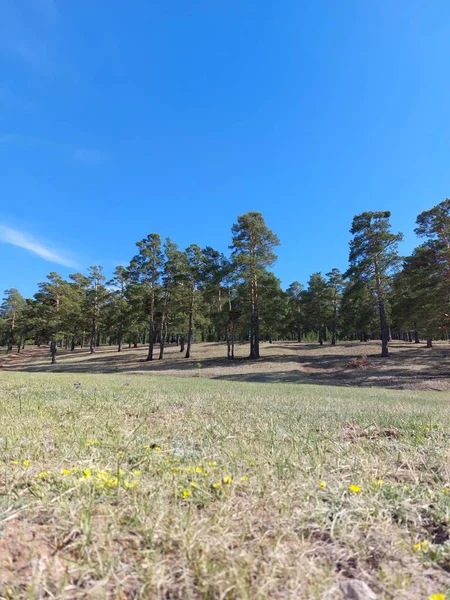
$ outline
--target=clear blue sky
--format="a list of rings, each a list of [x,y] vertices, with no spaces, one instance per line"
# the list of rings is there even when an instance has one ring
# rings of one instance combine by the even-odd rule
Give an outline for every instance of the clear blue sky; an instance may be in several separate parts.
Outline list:
[[[251,210],[261,211],[282,242],[275,270],[285,287],[294,280],[305,282],[311,272],[346,268],[350,225],[353,215],[364,210],[392,210],[393,227],[406,233],[401,252],[408,253],[416,243],[413,231],[416,214],[450,196],[450,3],[446,0],[314,0],[254,0],[136,0],[124,3],[117,0],[0,0],[0,291],[13,286],[30,296],[49,271],[56,270],[64,275],[92,264],[103,264],[107,274],[134,255],[134,243],[152,231],[171,238],[183,248],[193,242],[226,250],[235,216]]]

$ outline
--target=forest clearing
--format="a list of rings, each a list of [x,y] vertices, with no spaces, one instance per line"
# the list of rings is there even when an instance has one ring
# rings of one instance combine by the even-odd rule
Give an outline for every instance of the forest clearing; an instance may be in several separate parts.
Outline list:
[[[191,359],[185,359],[177,344],[166,344],[164,361],[147,361],[147,346],[124,348],[120,355],[114,346],[102,346],[92,355],[88,349],[63,350],[58,348],[56,365],[50,364],[48,347],[27,346],[21,354],[0,352],[0,368],[30,372],[89,373],[127,373],[190,377],[261,383],[302,383],[410,389],[450,390],[450,342],[434,342],[433,348],[427,348],[424,342],[418,344],[396,341],[390,343],[390,356],[388,360],[379,357],[379,341],[361,342],[341,342],[334,346],[281,341],[270,343],[261,343],[261,359],[248,360],[248,343],[237,343],[235,347],[235,360],[226,359],[226,343],[194,343]]]
[[[0,510],[2,522],[0,544],[1,598],[165,598],[283,598],[334,599],[355,597],[346,585],[365,585],[366,598],[417,600],[445,592],[450,584],[450,549],[448,523],[450,504],[449,438],[450,418],[447,393],[336,386],[330,378],[324,385],[252,383],[231,380],[249,376],[235,371],[226,382],[208,379],[208,358],[203,347],[202,368],[191,365],[183,374],[192,378],[134,376],[139,349],[131,355],[129,372],[108,375],[80,373],[86,358],[77,356],[53,366],[66,373],[0,372]],[[39,357],[22,363],[24,370],[43,369]],[[279,358],[267,380],[284,367],[282,349]],[[346,345],[333,349],[345,360]],[[258,360],[251,368],[262,377]],[[106,351],[96,359],[111,357]]]

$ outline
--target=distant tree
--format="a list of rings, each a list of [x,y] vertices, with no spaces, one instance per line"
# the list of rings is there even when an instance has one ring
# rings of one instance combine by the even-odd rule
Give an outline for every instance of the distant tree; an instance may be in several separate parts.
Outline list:
[[[226,281],[232,271],[232,265],[228,258],[222,253],[208,246],[202,250],[201,273],[202,286],[206,312],[210,319],[213,330],[211,330],[209,337],[211,342],[214,338],[218,341],[225,340],[228,320],[224,310],[228,300],[226,295],[227,287]]]
[[[107,284],[111,288],[109,308],[110,310],[110,326],[115,329],[117,337],[117,351],[121,353],[128,308],[127,295],[127,288],[130,275],[128,270],[122,266],[117,266],[113,273],[113,277]]]
[[[259,288],[260,306],[259,310],[260,324],[260,332],[264,339],[272,343],[273,339],[279,339],[285,336],[287,330],[288,296],[282,289],[280,280],[272,273],[267,271],[261,274],[259,281]]]
[[[103,283],[106,279],[102,272],[103,268],[100,266],[94,265],[89,268],[89,280],[90,284],[89,291],[89,302],[91,310],[91,324],[90,347],[90,354],[94,353],[97,344],[98,322],[100,309],[106,297],[106,290]]]
[[[326,274],[328,281],[329,295],[332,308],[332,312],[330,321],[331,341],[331,345],[336,345],[337,331],[339,320],[340,305],[342,300],[342,295],[344,287],[344,281],[343,276],[338,268],[333,268],[332,271]]]
[[[437,240],[430,240],[425,244],[417,247],[410,256],[405,259],[402,270],[394,279],[393,288],[391,293],[394,319],[397,325],[401,327],[414,329],[416,342],[418,339],[418,328],[423,337],[427,337],[427,347],[432,347],[432,339],[438,336],[444,336],[450,327],[449,306],[449,283],[446,257],[442,252],[442,244]]]
[[[193,335],[194,318],[195,310],[195,301],[197,294],[197,289],[201,281],[202,251],[198,245],[193,244],[187,248],[183,256],[184,260],[182,266],[183,274],[186,280],[189,297],[188,320],[187,343],[185,358],[190,358],[191,347]]]
[[[346,275],[360,280],[375,291],[378,303],[382,345],[381,357],[389,357],[388,344],[390,335],[386,307],[388,288],[393,270],[398,266],[400,259],[397,249],[399,243],[402,239],[402,234],[391,234],[389,218],[391,214],[388,210],[381,212],[365,212],[354,217],[351,230],[353,237],[350,243],[350,252],[349,259],[350,267]]]
[[[303,299],[304,286],[297,281],[294,281],[288,288],[286,292],[288,300],[288,313],[287,317],[290,330],[294,333],[298,342],[301,342],[302,336],[302,329],[305,321],[305,317],[303,309],[303,304],[302,297]]]
[[[420,237],[426,238],[427,242],[421,247],[415,251],[415,258],[422,257],[422,268],[424,257],[429,263],[428,274],[434,281],[433,288],[423,290],[422,303],[426,297],[430,306],[427,324],[429,331],[433,328],[430,322],[436,323],[436,318],[440,321],[441,327],[445,322],[448,328],[450,309],[450,199],[448,198],[432,208],[421,213],[417,216],[415,233]],[[425,273],[422,282],[427,280]],[[430,345],[430,336],[428,335],[428,345]],[[440,272],[440,277],[435,276]]]
[[[261,213],[257,212],[250,212],[238,217],[237,222],[232,228],[232,255],[237,271],[244,282],[249,286],[249,328],[250,358],[260,358],[260,352],[259,345],[260,341],[259,326],[259,280],[263,272],[275,262],[276,258],[274,251],[275,247],[279,245],[279,239],[267,226]]]
[[[330,321],[332,312],[331,291],[327,282],[320,272],[311,275],[308,282],[308,286],[306,290],[302,295],[306,313],[310,327],[318,332],[318,343],[322,346],[325,339],[326,333],[326,324]]]
[[[141,281],[149,291],[148,313],[149,325],[149,345],[147,359],[149,361],[153,360],[153,353],[155,338],[155,306],[157,289],[160,284],[163,264],[163,254],[160,235],[151,232],[147,237],[136,244],[140,252],[132,259],[130,266],[130,271],[134,276],[135,280]]]
[[[170,313],[171,303],[176,290],[176,286],[180,279],[183,267],[183,256],[177,245],[167,238],[164,245],[164,263],[162,273],[162,301],[160,321],[160,328],[159,333],[160,343],[159,360],[163,360],[165,343],[167,336]]]
[[[12,288],[4,291],[4,298],[0,308],[0,316],[4,321],[8,332],[7,347],[7,352],[10,352],[13,348],[17,326],[21,314],[25,306],[25,300],[17,289]]]

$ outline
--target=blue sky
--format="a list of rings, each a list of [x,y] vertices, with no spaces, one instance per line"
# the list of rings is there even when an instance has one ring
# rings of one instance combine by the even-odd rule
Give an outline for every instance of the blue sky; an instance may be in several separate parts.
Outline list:
[[[413,231],[416,214],[450,196],[450,3],[446,0],[356,0],[274,1],[264,0],[135,0],[126,4],[115,0],[0,0],[0,288],[18,287],[24,295],[32,295],[47,273],[55,270],[64,275],[101,263],[109,275],[116,264],[126,264],[135,252],[134,243],[152,231],[171,238],[183,248],[194,242],[226,251],[236,216],[250,210],[261,211],[281,240],[275,271],[285,287],[294,280],[306,281],[311,272],[346,268],[350,225],[353,215],[364,210],[391,210],[394,229],[406,233],[401,252],[408,253],[416,243]]]

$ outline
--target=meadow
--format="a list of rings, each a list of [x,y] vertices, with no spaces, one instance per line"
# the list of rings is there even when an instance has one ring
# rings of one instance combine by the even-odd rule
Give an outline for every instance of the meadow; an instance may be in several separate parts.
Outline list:
[[[152,376],[128,372],[110,373],[0,371],[0,599],[39,598],[82,599],[175,598],[240,599],[289,598],[335,600],[354,597],[345,582],[364,581],[377,599],[443,599],[450,591],[450,418],[448,394],[431,390],[401,390],[332,384],[326,380],[317,385],[304,382],[303,376],[295,383],[250,382],[206,377],[208,366],[196,369],[194,362],[184,377]],[[42,358],[34,358],[22,368],[33,370]]]

